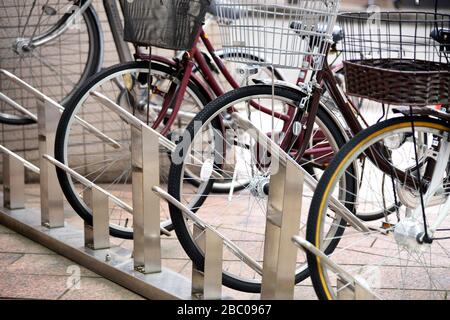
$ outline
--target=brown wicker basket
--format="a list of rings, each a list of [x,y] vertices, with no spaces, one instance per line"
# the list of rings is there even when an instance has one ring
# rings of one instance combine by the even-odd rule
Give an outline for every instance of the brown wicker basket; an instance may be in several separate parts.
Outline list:
[[[398,59],[370,59],[366,60],[352,60],[344,62],[346,78],[346,89],[348,94],[377,101],[388,104],[399,105],[415,105],[422,106],[438,104],[449,104],[450,100],[449,96],[450,90],[450,66],[444,63],[425,61]]]

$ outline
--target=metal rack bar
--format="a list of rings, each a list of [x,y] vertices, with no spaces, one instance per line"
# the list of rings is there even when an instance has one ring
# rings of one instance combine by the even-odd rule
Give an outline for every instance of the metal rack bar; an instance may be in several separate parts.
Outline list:
[[[192,266],[192,295],[205,300],[222,299],[222,275],[223,253],[223,239],[220,237],[210,229],[203,229],[194,224],[194,237],[198,246],[199,246],[204,253],[205,260],[203,269],[199,268],[194,264]]]
[[[324,253],[306,240],[298,236],[292,236],[292,242],[302,249],[311,253],[320,258],[321,263],[325,264],[339,276],[337,284],[339,288],[344,289],[338,298],[349,299],[380,299],[377,295],[368,288],[366,284],[363,283],[358,279],[354,277],[347,272],[340,266],[332,260]]]
[[[24,166],[22,162],[15,157],[5,153],[3,155],[3,172],[4,186],[3,190],[4,196],[4,207],[11,209],[21,209],[25,207],[25,199],[24,195],[25,185],[25,177]]]
[[[92,210],[92,226],[84,221],[84,230],[85,246],[95,250],[110,248],[109,235],[109,197],[104,193],[95,188],[87,188],[83,193],[83,198],[85,202]]]
[[[1,145],[0,146],[0,151],[14,158],[20,162],[21,162],[24,167],[37,174],[41,173],[40,172],[40,169],[36,166],[30,162],[23,158],[18,155],[5,147]]]
[[[37,122],[37,116],[16,102],[6,95],[1,92],[0,93],[0,100],[5,102],[5,103],[9,105],[13,108],[26,115],[32,119]]]
[[[91,96],[98,102],[108,108],[117,113],[122,117],[132,126],[138,129],[147,128],[155,133],[158,137],[159,143],[169,151],[174,151],[176,147],[176,144],[165,137],[155,130],[153,129],[126,110],[104,95],[98,92],[93,91],[95,92],[91,92]]]
[[[223,240],[224,244],[234,255],[240,259],[261,276],[263,273],[263,267],[244,251],[233,243],[233,242],[223,235],[218,231],[205,222],[195,214],[188,208],[180,202],[158,186],[155,186],[151,189],[162,198],[164,199],[181,210],[185,217],[191,220],[202,230],[208,229],[215,233],[219,237]]]
[[[149,126],[126,110],[121,107],[113,101],[104,95],[95,91],[90,94],[95,100],[111,110],[119,114],[124,119],[132,126],[139,129],[142,128],[146,128],[154,133],[159,139],[159,143],[169,151],[174,152],[176,148],[176,144]],[[213,177],[223,179],[224,177],[220,173],[213,169],[212,174]],[[200,161],[191,155],[187,155],[195,161]]]
[[[159,141],[158,136],[155,131],[143,126],[141,128],[131,127],[132,181],[133,217],[134,265],[136,270],[144,273],[161,272],[161,261],[160,220],[160,200],[158,196],[151,192],[152,186],[159,185]]]
[[[4,196],[3,206],[9,209],[21,209],[25,207],[25,199],[24,195],[25,189],[25,174],[24,169],[26,168],[37,174],[40,174],[40,169],[28,161],[1,145],[0,146],[0,150],[3,154],[3,166],[4,190],[3,188]]]
[[[23,89],[27,91],[33,95],[33,96],[39,100],[48,102],[49,103],[53,106],[58,109],[62,109],[63,110],[64,108],[56,102],[38,90],[27,83],[10,72],[6,70],[2,69],[0,69],[0,74],[4,74],[3,75]]]
[[[94,189],[102,193],[110,199],[114,203],[119,207],[129,213],[133,214],[133,208],[129,205],[109,192],[105,190],[99,186],[93,183],[77,172],[69,167],[60,162],[54,158],[48,155],[43,155],[43,158],[47,160],[55,166],[63,170],[76,179],[88,188],[90,189]],[[169,222],[163,222],[160,229],[161,233],[166,234],[164,235],[171,236],[170,232],[165,229],[165,225]]]

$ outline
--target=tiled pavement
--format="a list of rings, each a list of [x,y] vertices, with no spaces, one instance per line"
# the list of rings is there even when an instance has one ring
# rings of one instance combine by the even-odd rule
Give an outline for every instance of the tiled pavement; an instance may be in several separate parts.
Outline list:
[[[107,299],[142,299],[144,298],[78,265],[74,262],[48,249],[5,227],[0,224],[0,299],[82,299],[86,300]],[[178,242],[175,236],[162,238],[162,262],[163,266],[181,274],[190,280],[192,264]],[[316,299],[309,280],[296,287],[295,299]],[[28,208],[37,208],[39,204],[39,193],[37,185],[27,185],[26,191]],[[259,295],[239,292],[223,287],[223,295],[228,298],[239,299],[258,299]],[[66,221],[72,225],[82,227],[82,221],[66,203]],[[112,243],[130,249],[133,241],[115,239],[111,238]],[[80,276],[78,282],[77,272]]]
[[[60,255],[0,225],[0,299],[26,299],[77,300],[140,300],[144,298],[112,282]],[[185,257],[181,258],[166,258],[162,261],[164,266],[189,277],[191,270],[191,264]],[[297,288],[296,298],[316,299],[312,289],[309,285]],[[257,299],[258,295],[245,294],[224,288],[224,295],[237,299]],[[165,242],[163,249],[163,255],[168,256],[169,253],[175,254],[177,245],[173,239]],[[78,282],[72,279],[77,279],[74,269],[80,276]]]
[[[0,299],[49,299],[54,300],[63,299],[125,299],[140,300],[142,297],[109,281],[36,243],[0,225]]]

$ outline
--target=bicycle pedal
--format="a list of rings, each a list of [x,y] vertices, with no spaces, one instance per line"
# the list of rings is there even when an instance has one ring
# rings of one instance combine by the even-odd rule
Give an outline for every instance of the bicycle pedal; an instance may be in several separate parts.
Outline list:
[[[302,130],[302,126],[301,122],[297,121],[295,121],[293,125],[293,133],[295,136],[299,136]]]
[[[384,221],[383,220],[381,228],[388,231],[394,230],[393,229],[395,226],[396,225],[391,223]]]

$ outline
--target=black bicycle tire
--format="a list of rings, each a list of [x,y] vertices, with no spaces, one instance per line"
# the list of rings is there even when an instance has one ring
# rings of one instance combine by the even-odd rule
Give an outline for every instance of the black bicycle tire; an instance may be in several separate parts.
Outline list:
[[[200,121],[204,123],[225,106],[236,100],[249,96],[255,95],[272,94],[272,86],[268,85],[255,85],[242,88],[229,92],[210,103],[197,115],[187,127],[185,133],[184,137],[188,137],[187,141],[191,141],[195,135],[194,128],[199,129],[199,126],[194,127],[194,123]],[[184,250],[198,268],[202,269],[204,265],[204,258],[202,254],[191,237],[189,232],[186,227],[185,220],[181,212],[176,206],[169,204],[170,215],[178,238]],[[236,290],[253,293],[258,293],[261,289],[261,284],[257,283],[252,283],[235,278],[227,274],[223,274],[222,281],[224,285]],[[180,200],[180,194],[179,181],[181,181],[182,168],[182,164],[171,164],[169,175],[169,181],[168,192],[176,199]],[[341,131],[338,126],[328,113],[319,107],[318,117],[326,121],[331,133],[335,135],[336,143],[340,146],[344,145],[346,141]],[[299,97],[299,91],[288,87],[275,86],[275,95],[279,96],[284,94],[286,98],[297,100]],[[300,273],[296,274],[296,283],[297,283],[307,278],[309,274],[307,269]],[[180,140],[178,147],[183,149],[183,140]],[[206,200],[207,196],[203,196],[202,201]],[[220,124],[214,124],[214,126],[220,126]],[[210,184],[207,189],[211,189]],[[199,207],[197,202],[196,207]]]
[[[112,66],[104,70],[93,77],[86,83],[76,91],[72,98],[67,104],[57,128],[55,144],[55,158],[62,163],[67,163],[67,159],[65,159],[64,150],[65,140],[67,128],[75,108],[82,97],[98,82],[112,74],[129,69],[142,68],[148,68],[148,61],[137,61]],[[89,224],[92,224],[92,213],[87,210],[80,202],[74,191],[72,190],[68,174],[64,170],[57,168],[57,173],[58,179],[64,194],[68,202],[81,218]],[[110,225],[110,234],[112,236],[124,239],[133,239],[133,232],[126,231],[117,229]],[[178,74],[177,70],[159,62],[153,62],[152,69],[164,72],[169,73],[173,76]],[[189,87],[206,106],[208,99],[203,96],[200,89],[192,82],[189,82]]]

